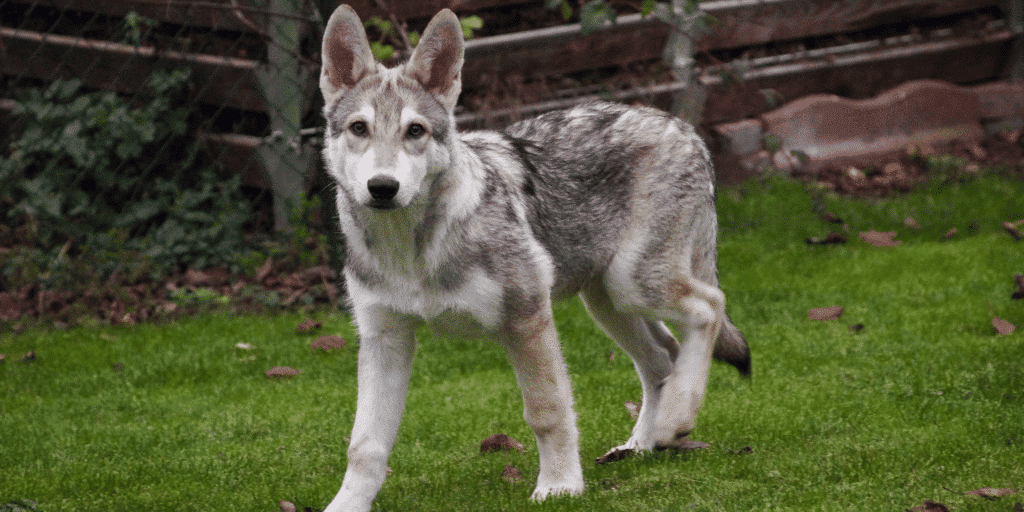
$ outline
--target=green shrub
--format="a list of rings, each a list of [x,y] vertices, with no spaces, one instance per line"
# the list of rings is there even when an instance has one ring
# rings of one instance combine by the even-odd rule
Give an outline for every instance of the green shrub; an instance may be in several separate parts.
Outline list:
[[[0,247],[19,247],[0,252],[4,275],[0,277],[0,285],[12,286],[23,280],[60,274],[59,267],[70,257],[89,260],[91,268],[103,274],[133,270],[158,276],[189,266],[202,267],[230,262],[246,249],[242,226],[249,220],[251,208],[240,192],[240,178],[223,179],[200,161],[198,144],[189,136],[188,109],[182,106],[190,71],[155,72],[148,84],[155,97],[132,104],[110,91],[84,92],[79,80],[58,81],[46,88],[22,91],[15,113],[23,130],[0,158]],[[24,258],[31,259],[38,275],[25,274]]]

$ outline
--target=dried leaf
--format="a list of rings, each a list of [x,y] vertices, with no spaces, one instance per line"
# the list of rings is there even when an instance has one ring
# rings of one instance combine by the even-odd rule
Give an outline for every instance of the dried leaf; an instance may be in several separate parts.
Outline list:
[[[1011,222],[1004,222],[1003,225],[1004,229],[1017,241],[1024,239],[1024,235],[1022,235],[1016,224]]]
[[[4,362],[6,358],[6,356],[4,354],[0,353],[0,363]]]
[[[863,323],[858,323],[850,326],[849,329],[850,332],[856,334],[860,332],[865,327]]]
[[[825,245],[844,244],[847,242],[847,238],[843,235],[835,232],[830,232],[824,239],[814,238],[808,238],[804,241],[809,245]]]
[[[601,465],[622,460],[636,452],[631,449],[616,449],[610,451],[603,456],[596,459],[594,464]]]
[[[325,351],[329,351],[343,348],[346,344],[346,340],[342,337],[330,335],[324,335],[316,339],[311,345],[311,349],[319,349]]]
[[[273,268],[273,262],[271,257],[268,257],[266,261],[256,270],[256,276],[255,274],[256,281],[262,283],[270,274]]]
[[[1014,281],[1017,289],[1011,296],[1012,299],[1020,299],[1024,298],[1024,274],[1016,274],[1014,277]]]
[[[902,241],[895,241],[893,237],[897,236],[895,231],[881,232],[870,230],[870,231],[862,232],[858,233],[863,241],[875,247],[894,247],[902,244]]]
[[[493,434],[482,441],[480,448],[481,453],[496,451],[511,451],[526,452],[525,447],[518,441],[504,434]]]
[[[993,317],[992,324],[995,330],[998,335],[1007,335],[1012,334],[1016,330],[1016,326],[1009,322],[998,317]]]
[[[940,503],[929,500],[925,500],[922,504],[910,509],[914,512],[950,512],[948,508],[944,505]]]
[[[988,487],[966,492],[966,495],[989,497],[998,497],[1015,494],[1012,489],[1004,488],[993,488]]]
[[[923,227],[913,218],[908,216],[903,221],[904,225],[913,229],[918,229],[919,231]]]
[[[238,342],[235,346],[240,349],[247,350],[252,350],[255,348],[253,345],[246,343]]]
[[[828,320],[838,318],[843,314],[844,308],[840,306],[832,306],[828,307],[816,308],[808,310],[808,318],[814,320]]]
[[[314,330],[319,329],[323,326],[320,322],[313,320],[308,320],[299,324],[296,328],[296,333],[305,333]]]
[[[634,421],[638,419],[641,408],[641,405],[635,402],[631,401],[625,401],[625,407],[630,416]]]
[[[514,484],[515,483],[519,483],[522,479],[520,470],[514,466],[507,465],[503,468],[502,475],[502,479]]]
[[[300,375],[302,372],[296,369],[290,367],[284,366],[276,366],[269,369],[265,372],[268,377],[288,377]]]
[[[10,292],[0,292],[0,321],[10,321],[20,319],[21,313],[17,302]]]
[[[33,351],[29,351],[18,359],[19,362],[28,362],[33,361],[36,359],[36,355]]]
[[[950,229],[947,233],[942,236],[942,239],[946,239],[946,240],[954,238],[958,232],[956,228],[954,227],[955,228],[950,228]]]
[[[739,455],[749,454],[753,453],[753,449],[749,446],[743,446],[745,447],[735,450],[733,450],[733,453]]]

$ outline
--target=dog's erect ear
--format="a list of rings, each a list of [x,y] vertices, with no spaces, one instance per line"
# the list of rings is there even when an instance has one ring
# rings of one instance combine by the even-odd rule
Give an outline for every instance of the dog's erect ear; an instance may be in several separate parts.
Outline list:
[[[320,79],[320,87],[327,105],[352,88],[365,76],[375,70],[377,65],[373,57],[364,28],[356,12],[350,6],[342,4],[336,9],[327,23],[322,44],[322,71]]]
[[[453,111],[461,91],[461,71],[464,59],[464,40],[460,21],[450,9],[443,9],[431,21],[426,28],[405,68],[405,74],[415,79],[429,92],[435,95],[448,111]]]

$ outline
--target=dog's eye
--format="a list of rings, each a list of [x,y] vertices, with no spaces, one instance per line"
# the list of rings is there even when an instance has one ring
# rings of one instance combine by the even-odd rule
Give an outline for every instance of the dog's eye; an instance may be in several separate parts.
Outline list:
[[[368,131],[368,125],[363,121],[355,121],[349,125],[349,129],[354,135],[362,137],[367,135]]]
[[[423,125],[416,123],[409,125],[406,134],[406,136],[413,139],[421,137],[426,133],[426,129]]]

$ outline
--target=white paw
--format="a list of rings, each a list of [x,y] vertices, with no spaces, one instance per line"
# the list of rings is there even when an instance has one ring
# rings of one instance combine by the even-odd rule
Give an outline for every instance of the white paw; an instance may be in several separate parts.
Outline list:
[[[578,482],[565,482],[557,484],[543,484],[539,481],[530,499],[534,501],[542,501],[551,496],[566,495],[578,495],[582,493],[584,489],[584,484],[581,477]]]

